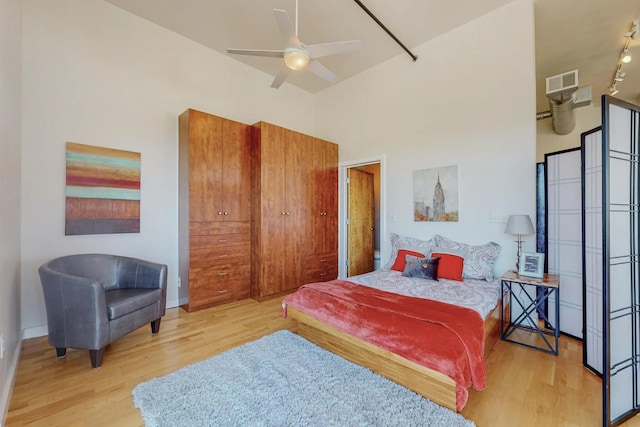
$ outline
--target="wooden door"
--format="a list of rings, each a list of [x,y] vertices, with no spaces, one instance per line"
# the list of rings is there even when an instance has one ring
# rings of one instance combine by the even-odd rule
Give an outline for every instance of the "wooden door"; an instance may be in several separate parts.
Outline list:
[[[222,206],[218,213],[222,211],[221,220],[226,221],[251,221],[250,205],[251,191],[251,127],[242,123],[224,119],[223,128],[223,136],[224,142],[223,147],[222,182]]]
[[[223,133],[222,118],[193,110],[189,110],[188,117],[189,138],[188,136],[189,163],[188,167],[189,173],[189,211],[190,221],[216,221],[221,219],[218,214],[222,209],[222,155]]]
[[[369,272],[374,270],[374,251],[375,247],[374,236],[375,213],[374,196],[374,174],[351,168],[346,171],[349,180],[348,189],[348,231],[347,258],[348,262],[347,271],[348,277]]]

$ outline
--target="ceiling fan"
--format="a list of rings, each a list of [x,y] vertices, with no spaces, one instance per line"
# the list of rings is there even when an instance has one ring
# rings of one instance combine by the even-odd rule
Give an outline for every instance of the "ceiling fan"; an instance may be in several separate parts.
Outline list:
[[[271,84],[271,88],[279,88],[291,71],[307,69],[318,76],[332,83],[338,82],[339,78],[316,59],[318,58],[358,49],[362,43],[358,40],[308,45],[303,44],[298,38],[298,0],[296,0],[296,10],[295,29],[286,11],[279,9],[273,10],[277,23],[286,43],[285,48],[281,50],[231,49],[227,49],[227,53],[256,56],[283,58],[284,62]]]

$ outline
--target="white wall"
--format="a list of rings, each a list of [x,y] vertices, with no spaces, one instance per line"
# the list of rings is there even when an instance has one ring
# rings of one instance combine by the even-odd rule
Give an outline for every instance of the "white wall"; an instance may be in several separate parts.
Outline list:
[[[489,223],[490,211],[535,215],[535,163],[536,157],[535,86],[533,6],[531,0],[517,0],[414,49],[419,58],[415,63],[403,54],[320,93],[316,98],[316,135],[338,143],[340,162],[386,155],[385,187],[387,214],[387,232],[426,238],[440,234],[459,241],[477,244],[495,241],[504,248],[495,268],[498,274],[515,267],[515,237],[503,234],[505,223]],[[458,164],[459,182],[459,222],[443,223],[413,222],[412,171]],[[383,265],[389,254],[388,239],[383,239],[382,255]],[[525,241],[524,249],[535,251],[535,240],[533,236]]]
[[[168,305],[178,305],[177,278],[178,266],[177,231],[177,116],[187,108],[194,108],[246,123],[263,120],[306,133],[312,133],[313,96],[286,84],[277,91],[270,88],[271,76],[255,70],[100,0],[23,0],[23,81],[22,258],[22,324],[26,338],[46,334],[46,317],[37,269],[40,264],[52,258],[71,253],[94,252],[116,253],[166,263],[169,269]],[[141,152],[141,230],[139,234],[64,236],[65,145],[66,141]],[[16,209],[10,215],[16,217]]]
[[[600,98],[592,100],[591,104],[587,106],[577,108],[574,110],[576,125],[573,131],[566,135],[558,135],[553,130],[551,118],[540,120],[537,121],[537,162],[544,162],[544,158],[545,154],[561,151],[581,146],[581,134],[602,125],[601,113],[601,105]]]
[[[21,104],[21,23],[20,0],[0,0],[0,201],[0,336],[4,341],[5,352],[0,359],[0,425],[4,425],[4,419],[8,408],[10,393],[18,358],[21,341],[20,328],[20,238],[21,144],[20,120]]]

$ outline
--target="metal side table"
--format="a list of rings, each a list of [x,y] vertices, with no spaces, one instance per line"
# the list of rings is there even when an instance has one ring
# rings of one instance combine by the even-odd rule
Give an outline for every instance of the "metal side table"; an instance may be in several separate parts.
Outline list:
[[[559,275],[545,274],[543,278],[538,278],[522,276],[514,271],[509,271],[501,276],[502,306],[500,323],[501,323],[501,340],[512,342],[556,355],[558,354],[559,323]],[[555,296],[552,306],[548,306],[548,310],[555,309],[555,323],[551,322],[545,313],[545,308],[550,301],[550,296]],[[505,298],[509,298],[509,318],[505,320]],[[534,293],[535,297],[531,296],[527,289],[535,288]],[[518,312],[517,308],[523,311],[514,317],[511,313]],[[507,296],[504,291],[508,291]]]

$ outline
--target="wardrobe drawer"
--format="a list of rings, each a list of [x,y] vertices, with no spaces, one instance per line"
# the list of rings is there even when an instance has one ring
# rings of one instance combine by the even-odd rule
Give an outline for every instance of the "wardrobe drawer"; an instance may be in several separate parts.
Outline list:
[[[330,253],[319,254],[307,255],[305,258],[305,264],[307,268],[314,269],[323,268],[328,265],[338,265],[338,255],[335,251]]]
[[[250,233],[241,233],[239,234],[230,234],[208,235],[203,235],[191,236],[190,241],[190,250],[192,251],[197,249],[229,247],[237,245],[250,245]]]
[[[203,306],[211,306],[241,299],[245,299],[249,297],[249,279],[238,279],[234,280],[229,280],[211,285],[196,286],[190,288],[189,303],[190,307],[204,308]]]
[[[248,262],[243,264],[223,264],[202,268],[191,268],[189,271],[189,281],[190,287],[206,286],[217,283],[231,280],[242,279],[249,279],[251,270]]]
[[[222,222],[218,221],[214,222],[201,221],[189,222],[189,231],[191,236],[200,235],[236,234],[237,233],[250,233],[251,226],[251,222]]]
[[[190,268],[199,268],[216,266],[222,264],[249,264],[250,258],[250,244],[246,244],[232,245],[228,245],[216,247],[199,249],[192,249],[190,252]]]
[[[336,279],[338,275],[338,268],[337,263],[333,265],[326,265],[322,268],[310,269],[306,269],[304,277],[304,284],[309,283],[322,282]]]

